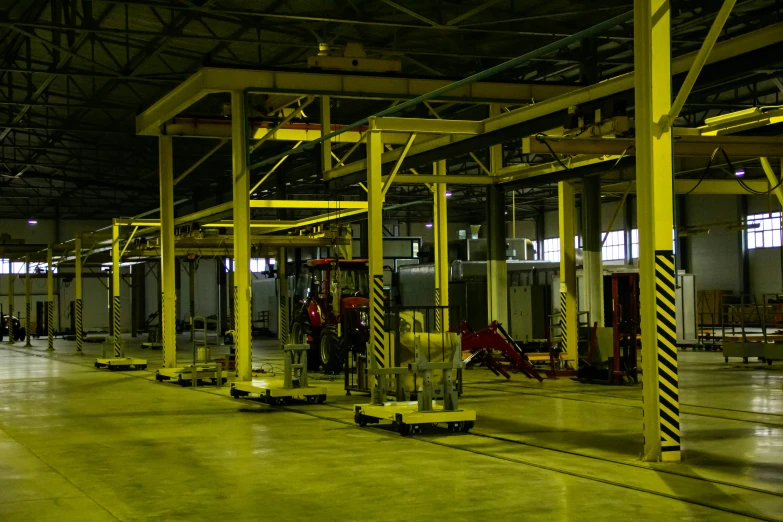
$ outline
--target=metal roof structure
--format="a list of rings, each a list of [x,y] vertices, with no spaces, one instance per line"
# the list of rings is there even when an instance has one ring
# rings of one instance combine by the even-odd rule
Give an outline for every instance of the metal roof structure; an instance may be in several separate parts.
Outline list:
[[[460,79],[632,9],[630,0],[597,0],[589,5],[571,0],[409,0],[361,2],[354,0],[188,0],[5,0],[0,3],[0,167],[0,218],[102,219],[139,214],[158,207],[158,160],[156,139],[136,134],[135,117],[203,67],[313,73],[313,93],[322,87],[307,58],[352,52],[358,42],[369,59],[400,60],[400,72],[361,73],[379,83],[400,79]],[[682,112],[680,125],[699,128],[709,118],[753,107],[777,106],[783,94],[783,41],[705,67]],[[529,101],[508,102],[512,108],[539,101],[545,94],[589,85],[633,70],[633,27],[630,23],[498,75],[492,81],[532,87]],[[256,198],[362,198],[362,188],[323,183],[317,150],[291,157],[257,192]],[[231,200],[230,147],[225,147],[200,164],[176,188],[175,199],[189,198],[182,211],[191,211]],[[673,0],[672,44],[675,57],[698,50],[721,3],[705,0]],[[783,20],[783,4],[775,0],[748,0],[738,2],[718,42],[766,28]],[[426,219],[432,214],[430,191],[423,185],[394,185],[388,194],[386,211],[391,218]],[[259,127],[273,127],[306,100],[280,92],[254,96],[252,120]],[[332,97],[331,123],[346,125],[389,106],[388,97]],[[450,120],[481,120],[488,116],[486,103],[445,100],[405,112],[404,117],[433,118],[432,111]],[[544,179],[515,186],[517,213],[521,217],[556,207],[556,189]],[[482,219],[484,211],[482,186],[454,185],[449,212],[466,219]],[[226,117],[228,96],[208,95],[181,115],[195,122],[218,122]],[[503,136],[506,163],[552,163],[550,150],[526,153],[517,134]],[[478,174],[489,152],[478,148],[450,154],[449,174]],[[190,139],[175,149],[175,171],[185,171],[218,142]],[[269,140],[252,155],[255,162],[291,148],[286,140]],[[300,112],[291,125],[319,124],[318,98]],[[567,115],[563,112],[524,130],[529,136],[563,124]],[[773,136],[780,134],[780,125],[772,123],[741,134]],[[620,93],[612,98],[632,115],[633,97]],[[332,148],[339,157],[351,150],[352,143],[335,143]],[[747,163],[748,178],[764,177],[760,166]],[[274,210],[254,209],[258,219],[277,215]],[[309,214],[304,209],[287,211],[291,217]],[[419,168],[424,169],[430,157],[422,156]]]

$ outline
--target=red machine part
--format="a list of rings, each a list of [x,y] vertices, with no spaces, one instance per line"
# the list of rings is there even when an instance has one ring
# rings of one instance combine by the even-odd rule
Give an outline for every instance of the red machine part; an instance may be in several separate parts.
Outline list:
[[[490,325],[479,331],[472,331],[464,320],[461,324],[461,348],[463,352],[467,351],[472,353],[470,359],[485,365],[497,375],[502,375],[508,379],[510,375],[500,363],[492,355],[488,350],[496,350],[502,353],[505,360],[510,364],[512,369],[516,369],[529,378],[536,378],[540,383],[543,379],[521,350],[497,321],[493,321]]]

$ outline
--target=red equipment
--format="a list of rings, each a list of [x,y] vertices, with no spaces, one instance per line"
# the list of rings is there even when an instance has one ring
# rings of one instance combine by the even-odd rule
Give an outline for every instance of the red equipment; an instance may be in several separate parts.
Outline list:
[[[536,378],[540,383],[543,379],[524,353],[498,322],[494,321],[486,328],[475,332],[468,326],[466,321],[462,321],[460,326],[461,330],[461,350],[471,352],[470,357],[464,361],[468,364],[482,364],[486,366],[496,375],[502,375],[508,379],[510,375],[500,361],[496,360],[490,350],[496,350],[500,352],[513,370],[519,371],[529,378]]]

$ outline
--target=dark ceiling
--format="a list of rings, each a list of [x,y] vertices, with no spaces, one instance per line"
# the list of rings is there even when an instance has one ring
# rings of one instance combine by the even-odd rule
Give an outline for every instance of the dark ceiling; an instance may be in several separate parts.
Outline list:
[[[400,59],[404,76],[461,78],[591,26],[633,8],[631,0],[596,0],[588,3],[571,0],[394,0],[260,0],[256,1],[204,0],[1,0],[0,11],[0,119],[0,218],[101,219],[138,214],[158,207],[157,148],[156,138],[135,136],[135,115],[203,66],[303,69],[322,46],[337,54],[348,43],[361,42],[370,57]],[[694,126],[708,116],[752,106],[777,104],[783,86],[779,82],[783,52],[770,48],[729,64],[705,69],[682,114]],[[585,85],[632,70],[633,26],[629,24],[500,75],[494,79]],[[223,148],[177,186],[175,199],[189,199],[182,209],[202,208],[230,198],[230,147]],[[317,153],[294,156],[259,192],[258,197],[324,197],[330,189],[321,183]],[[673,0],[673,54],[678,55],[698,49],[721,3],[715,0]],[[732,37],[782,20],[783,2],[776,0],[739,0],[721,38]],[[430,197],[426,186],[395,186],[386,198],[390,217],[419,219],[431,214]],[[450,210],[473,220],[483,215],[483,188],[455,187]],[[551,187],[521,188],[515,199],[520,217],[556,205]],[[389,105],[379,102],[342,100],[331,107],[333,122],[350,123]],[[184,170],[213,146],[204,140],[181,140],[176,149],[175,172]],[[485,117],[486,107],[451,104],[442,108],[441,116],[464,119]],[[215,116],[226,100],[214,95],[191,109],[191,114]],[[476,171],[472,158],[457,154],[449,163],[452,173]],[[291,147],[283,142],[269,142],[254,154],[254,162]],[[519,156],[519,147],[511,140],[503,150],[509,160]],[[317,122],[317,100],[303,120]],[[342,188],[339,194],[362,196],[359,187]],[[407,114],[426,117],[426,108],[421,107]],[[525,161],[552,161],[545,156]]]

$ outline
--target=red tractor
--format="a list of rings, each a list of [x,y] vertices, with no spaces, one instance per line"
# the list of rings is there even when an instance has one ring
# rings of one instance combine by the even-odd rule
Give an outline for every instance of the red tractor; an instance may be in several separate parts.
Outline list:
[[[306,262],[297,280],[290,331],[289,342],[296,344],[310,343],[311,348],[308,358],[308,370],[314,371],[320,367],[324,372],[342,372],[348,350],[363,352],[366,348],[366,343],[369,339],[369,272],[367,260],[315,259]]]

